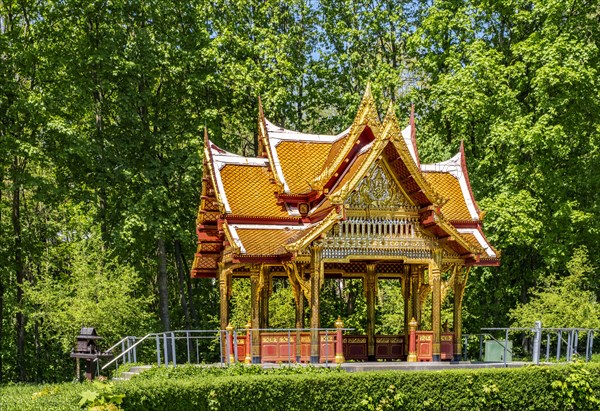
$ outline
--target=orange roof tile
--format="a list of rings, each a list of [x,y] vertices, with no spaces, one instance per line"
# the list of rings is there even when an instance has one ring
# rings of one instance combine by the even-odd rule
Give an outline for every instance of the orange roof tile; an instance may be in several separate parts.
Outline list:
[[[368,154],[372,147],[358,154],[353,162],[349,168],[345,172],[341,179],[336,184],[334,189],[333,189],[331,194],[336,193],[345,186],[347,182],[353,178],[363,164],[368,158]]]
[[[470,245],[475,249],[477,250],[482,249],[481,245],[475,236],[476,235],[465,233],[460,233],[461,237]]]
[[[256,229],[252,228],[244,229],[239,228],[235,230],[246,252],[244,255],[273,255],[286,254],[287,252],[283,245],[287,243],[288,240],[299,234],[303,230],[279,229]]]
[[[276,203],[275,193],[276,189],[271,180],[271,174],[266,167],[230,164],[226,164],[220,171],[223,186],[232,214],[244,216],[288,217],[289,215],[286,209]]]
[[[330,148],[330,151],[326,159],[324,164],[331,164],[339,154],[343,148],[346,143],[347,139],[349,138],[349,134],[348,134],[333,143]]]
[[[422,173],[427,181],[437,193],[448,200],[442,207],[441,211],[446,218],[451,221],[460,220],[472,220],[472,218],[467,207],[458,179],[449,173],[441,172],[431,172],[427,171]]]
[[[309,181],[312,181],[322,170],[328,155],[331,150],[332,144],[302,141],[284,141],[276,146],[277,153],[285,179],[292,194],[301,194],[310,191]]]

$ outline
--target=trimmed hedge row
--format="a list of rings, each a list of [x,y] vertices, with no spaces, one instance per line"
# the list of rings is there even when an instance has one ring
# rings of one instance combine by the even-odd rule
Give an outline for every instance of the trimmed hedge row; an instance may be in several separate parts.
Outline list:
[[[182,378],[175,370],[167,377],[158,373],[155,377],[135,378],[130,381],[115,384],[114,392],[126,394],[122,407],[126,410],[302,410],[560,410],[576,409],[581,410],[600,409],[600,404],[595,396],[600,396],[600,364],[578,364],[570,366],[532,367],[506,369],[461,370],[417,372],[397,371],[353,373],[334,372],[330,373],[282,374],[193,377],[188,369]],[[41,387],[37,386],[11,386],[0,388],[0,410],[77,410],[81,392],[90,389],[90,384],[64,384]]]
[[[80,399],[80,393],[87,388],[90,384],[82,384],[65,383],[61,384],[31,385],[20,384],[0,386],[0,411],[57,411],[82,410],[78,405]]]
[[[531,367],[516,369],[461,370],[429,372],[409,372],[401,371],[291,375],[266,375],[226,377],[209,380],[172,379],[166,380],[144,379],[118,387],[126,396],[123,406],[127,410],[305,410],[309,409],[330,410],[402,410],[539,410],[600,409],[593,401],[600,386],[600,365],[579,366]],[[566,383],[566,390],[556,386],[553,382]]]

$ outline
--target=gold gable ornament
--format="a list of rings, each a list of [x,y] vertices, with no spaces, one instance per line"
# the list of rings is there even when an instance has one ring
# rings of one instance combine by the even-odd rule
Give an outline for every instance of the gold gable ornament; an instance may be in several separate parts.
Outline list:
[[[345,205],[349,208],[363,209],[367,208],[384,209],[413,208],[392,178],[380,163],[376,163],[370,173],[366,175],[356,188],[348,197]]]

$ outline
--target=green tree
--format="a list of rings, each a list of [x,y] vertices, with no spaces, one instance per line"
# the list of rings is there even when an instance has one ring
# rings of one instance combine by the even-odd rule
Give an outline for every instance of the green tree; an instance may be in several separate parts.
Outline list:
[[[598,328],[600,324],[600,304],[597,300],[596,294],[592,291],[593,278],[597,269],[590,263],[587,248],[581,247],[575,251],[568,265],[569,275],[565,277],[551,278],[532,292],[530,301],[524,304],[518,304],[509,314],[514,326],[521,327],[529,327],[536,321],[541,321],[544,327],[565,327]]]

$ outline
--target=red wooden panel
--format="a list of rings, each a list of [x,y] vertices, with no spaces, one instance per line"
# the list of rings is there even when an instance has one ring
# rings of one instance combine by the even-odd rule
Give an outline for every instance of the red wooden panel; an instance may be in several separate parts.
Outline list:
[[[441,360],[453,360],[453,333],[442,333],[441,338]]]
[[[239,336],[238,334],[237,339],[238,360],[240,362],[242,362],[245,360],[246,352],[246,346],[245,344],[246,340],[246,336]]]
[[[393,336],[375,336],[375,353],[377,359],[394,360],[399,360],[404,358],[404,336],[400,335]]]
[[[295,361],[296,353],[295,334],[281,333],[261,333],[261,358],[262,362],[282,362]]]
[[[417,361],[432,361],[432,351],[433,337],[433,333],[429,331],[417,331],[416,336],[416,340]]]
[[[346,360],[356,360],[360,361],[362,360],[366,361],[368,357],[367,354],[367,337],[363,335],[344,335],[343,338],[343,344],[344,356]]]

